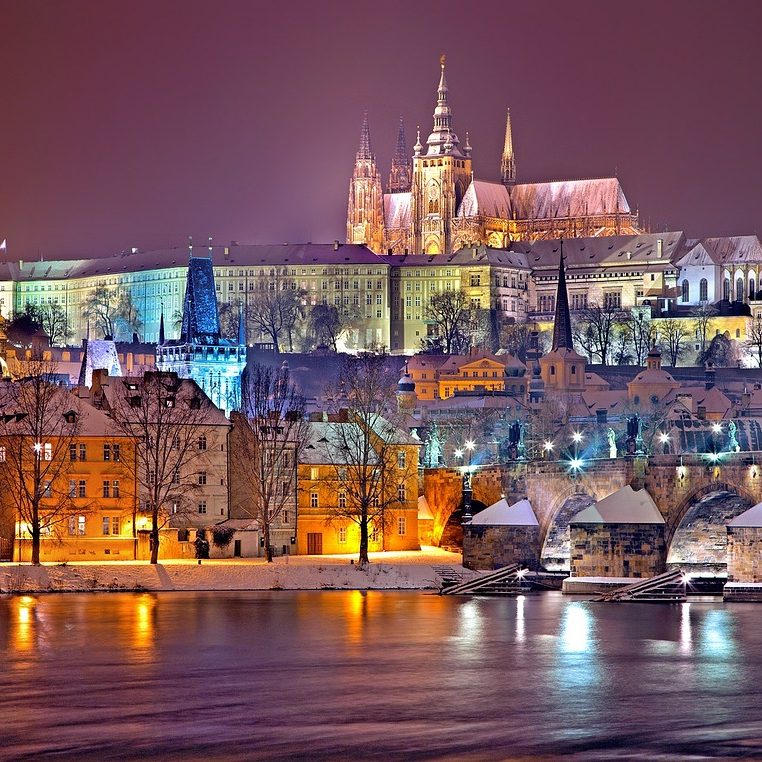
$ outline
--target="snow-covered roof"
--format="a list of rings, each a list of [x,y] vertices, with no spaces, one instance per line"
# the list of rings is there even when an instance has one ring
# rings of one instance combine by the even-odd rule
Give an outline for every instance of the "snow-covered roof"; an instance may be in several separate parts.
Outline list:
[[[636,491],[629,485],[625,486],[575,515],[571,522],[572,524],[587,523],[620,524],[665,524],[664,519],[646,488]]]
[[[582,217],[592,215],[619,213],[630,213],[630,208],[618,178],[608,178],[590,179],[518,184],[510,188],[510,199],[512,211],[517,219],[541,219],[557,217]]]
[[[539,526],[538,521],[528,500],[523,499],[510,506],[505,499],[501,499],[474,516],[471,523],[475,525],[498,525],[521,526]]]
[[[463,217],[484,216],[505,219],[510,219],[510,200],[506,187],[499,183],[474,180],[469,186],[462,199],[461,203],[456,216]]]
[[[724,264],[755,263],[762,263],[762,243],[756,235],[747,235],[745,236],[733,236],[704,239],[704,246],[716,253]]]
[[[706,247],[699,241],[685,254],[677,260],[675,264],[680,267],[697,266],[713,266],[722,263],[719,256],[711,247]]]
[[[762,527],[762,503],[758,503],[729,522],[729,526],[744,527]]]
[[[386,228],[406,228],[410,226],[411,222],[411,192],[384,193],[384,223]]]

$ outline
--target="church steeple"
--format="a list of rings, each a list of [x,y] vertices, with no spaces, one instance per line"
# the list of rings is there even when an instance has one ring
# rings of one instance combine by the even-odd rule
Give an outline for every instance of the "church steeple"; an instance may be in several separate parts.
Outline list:
[[[411,165],[411,160],[407,150],[406,139],[403,117],[400,116],[398,133],[395,150],[392,160],[391,168],[388,185],[388,190],[391,193],[402,192],[409,192],[411,187],[412,178]]]
[[[563,241],[560,240],[560,256],[558,282],[555,309],[553,338],[551,351],[562,349],[574,350],[572,334],[572,329],[565,273],[565,266],[563,252]]]
[[[437,103],[433,117],[433,130],[427,140],[427,155],[451,155],[460,157],[464,155],[460,152],[458,136],[452,131],[452,113],[448,98],[448,88],[445,75],[445,56],[441,55],[440,60],[441,73],[437,91]]]
[[[370,134],[367,110],[364,115],[361,131],[361,137],[359,149],[356,155],[356,160],[369,160],[375,162],[375,157],[372,152],[371,147]]]
[[[381,182],[371,144],[367,112],[365,112],[362,125],[360,143],[356,156],[349,192],[347,220],[347,244],[364,244],[377,253],[383,252],[383,194]]]
[[[501,175],[502,183],[507,186],[515,184],[516,180],[516,171],[515,156],[513,147],[510,108],[508,108],[506,119],[506,127],[503,152],[501,162]]]

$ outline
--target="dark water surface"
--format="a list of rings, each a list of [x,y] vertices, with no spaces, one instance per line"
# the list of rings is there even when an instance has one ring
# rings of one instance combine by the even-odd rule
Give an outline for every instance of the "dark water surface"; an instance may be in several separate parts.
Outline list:
[[[762,759],[762,606],[695,601],[681,606],[588,603],[552,593],[510,599],[441,597],[414,592],[276,592],[53,595],[0,598],[0,641],[4,658],[0,681],[0,755],[3,759],[156,757],[161,759],[412,758],[483,759],[690,759],[740,757]]]

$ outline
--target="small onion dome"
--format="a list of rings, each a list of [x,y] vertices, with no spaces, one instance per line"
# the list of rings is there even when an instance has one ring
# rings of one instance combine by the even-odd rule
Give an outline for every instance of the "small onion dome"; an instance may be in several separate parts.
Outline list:
[[[398,392],[415,392],[415,384],[412,378],[406,371],[399,380],[397,386]]]

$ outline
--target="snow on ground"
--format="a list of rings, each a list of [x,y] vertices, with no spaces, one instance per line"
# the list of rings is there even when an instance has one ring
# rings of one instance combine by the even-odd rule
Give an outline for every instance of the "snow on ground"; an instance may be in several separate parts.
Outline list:
[[[462,555],[427,546],[421,551],[370,553],[370,565],[364,569],[356,565],[356,555],[296,556],[279,557],[269,565],[262,559],[225,559],[203,560],[200,565],[194,560],[166,560],[154,566],[144,561],[85,562],[62,564],[46,564],[36,567],[26,564],[0,564],[0,592],[35,592],[125,590],[175,591],[208,590],[258,590],[361,589],[438,589],[441,581],[434,567],[448,566],[468,580],[478,573],[462,568]]]

